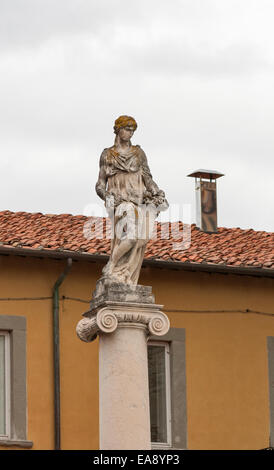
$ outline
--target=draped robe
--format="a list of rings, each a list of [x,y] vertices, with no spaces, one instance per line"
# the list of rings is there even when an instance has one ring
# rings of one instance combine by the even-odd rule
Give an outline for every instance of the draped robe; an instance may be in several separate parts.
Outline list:
[[[96,190],[99,196],[105,199],[106,205],[112,224],[112,232],[111,255],[109,261],[103,270],[104,277],[108,277],[117,282],[136,285],[137,283],[147,243],[152,234],[155,219],[159,212],[159,204],[163,203],[164,194],[153,180],[148,166],[146,156],[141,147],[137,146],[130,146],[127,152],[123,154],[117,152],[114,146],[103,151],[100,161],[100,165],[104,172],[105,182],[99,179],[96,186]],[[166,209],[167,202],[164,198]]]

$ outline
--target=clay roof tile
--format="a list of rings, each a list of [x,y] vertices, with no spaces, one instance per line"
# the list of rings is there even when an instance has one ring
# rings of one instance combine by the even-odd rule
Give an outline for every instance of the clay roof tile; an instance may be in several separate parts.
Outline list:
[[[184,226],[181,221],[177,230],[175,223],[157,223],[155,232],[157,236],[150,240],[146,248],[145,258],[149,259],[168,260],[193,263],[251,267],[274,269],[274,233],[247,229],[219,227],[217,234],[209,234],[198,230],[195,224],[191,225],[191,242],[186,246],[182,231]],[[17,247],[50,250],[54,251],[65,250],[73,252],[84,252],[94,254],[110,254],[110,239],[106,238],[106,233],[111,233],[109,219],[94,217],[89,218],[82,215],[74,216],[70,214],[49,214],[5,211],[0,211],[0,244],[4,247]]]

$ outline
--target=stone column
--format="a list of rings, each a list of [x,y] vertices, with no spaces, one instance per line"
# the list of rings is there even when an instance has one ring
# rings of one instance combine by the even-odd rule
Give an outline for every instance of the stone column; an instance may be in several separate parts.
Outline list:
[[[77,335],[84,341],[93,341],[99,333],[99,378],[100,410],[100,449],[109,450],[151,449],[150,438],[150,422],[148,376],[147,355],[147,338],[149,334],[161,336],[167,333],[169,329],[169,321],[167,317],[161,310],[161,306],[155,304],[150,287],[139,286],[131,287],[119,284],[104,286],[103,294],[97,284],[96,295],[92,302],[90,311],[85,313],[83,319],[77,324]]]

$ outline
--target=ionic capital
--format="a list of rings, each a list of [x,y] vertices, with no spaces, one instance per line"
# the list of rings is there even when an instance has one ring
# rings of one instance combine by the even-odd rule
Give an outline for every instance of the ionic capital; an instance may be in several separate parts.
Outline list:
[[[120,327],[142,327],[146,330],[147,334],[159,336],[165,335],[168,332],[170,325],[168,317],[160,310],[161,306],[154,304],[142,304],[123,302],[107,302],[99,308],[96,311],[84,313],[84,318],[80,320],[76,328],[77,335],[82,340],[86,342],[92,342],[99,334],[110,334]]]

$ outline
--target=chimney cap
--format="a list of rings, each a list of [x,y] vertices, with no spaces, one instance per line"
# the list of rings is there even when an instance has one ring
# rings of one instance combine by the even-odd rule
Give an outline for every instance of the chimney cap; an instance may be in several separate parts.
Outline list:
[[[190,174],[186,176],[190,177],[203,178],[210,179],[216,179],[225,175],[215,170],[214,170],[199,169]]]

